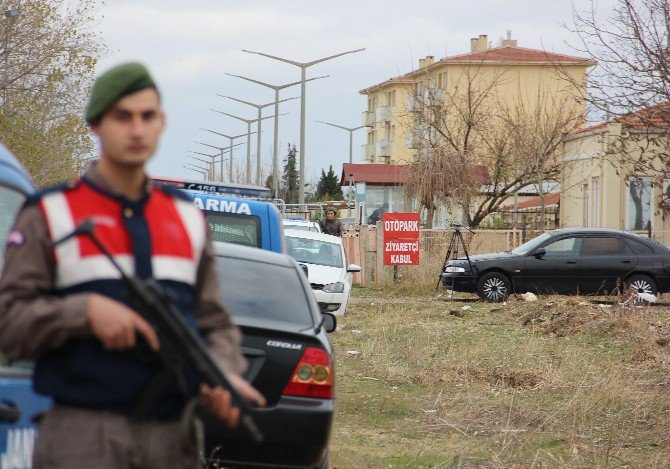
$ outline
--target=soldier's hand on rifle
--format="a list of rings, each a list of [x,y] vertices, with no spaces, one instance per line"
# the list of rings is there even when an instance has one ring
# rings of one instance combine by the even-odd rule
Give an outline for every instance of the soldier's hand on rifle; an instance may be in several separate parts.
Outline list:
[[[215,415],[225,422],[232,428],[236,428],[239,422],[240,413],[239,409],[233,405],[231,396],[229,392],[220,387],[212,388],[203,383],[200,389],[203,406],[211,413]],[[259,407],[264,407],[266,402],[264,397],[254,388],[240,376],[236,374],[228,374],[227,377],[229,382],[238,392],[243,398]]]
[[[151,349],[155,351],[159,349],[159,342],[157,334],[150,324],[137,313],[126,306],[110,298],[94,293],[90,297],[87,307],[86,314],[90,324],[93,335],[99,339],[106,350],[122,350],[131,348],[136,345],[138,332],[144,338]]]

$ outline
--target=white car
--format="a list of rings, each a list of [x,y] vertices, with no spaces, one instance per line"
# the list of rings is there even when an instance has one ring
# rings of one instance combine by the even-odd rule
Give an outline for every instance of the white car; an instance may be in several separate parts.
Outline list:
[[[353,264],[347,265],[345,253],[341,238],[322,233],[286,229],[285,234],[287,249],[287,253],[291,256],[300,264],[306,266],[308,279],[322,312],[328,312],[337,315],[345,315],[352,284],[352,272],[357,272],[361,270],[360,266]]]
[[[285,229],[297,230],[314,232],[321,233],[322,231],[320,226],[318,222],[311,221],[302,219],[290,218],[285,218],[281,221]]]

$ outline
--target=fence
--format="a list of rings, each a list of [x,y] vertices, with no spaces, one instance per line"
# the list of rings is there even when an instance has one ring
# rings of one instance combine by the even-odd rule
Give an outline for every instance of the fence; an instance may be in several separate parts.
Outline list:
[[[382,234],[376,227],[364,225],[346,233],[343,239],[348,262],[361,265],[361,274],[354,274],[354,283],[366,286],[379,285],[393,281],[393,266],[383,266],[382,257]],[[397,283],[412,285],[429,285],[432,279],[436,282],[439,276],[454,229],[421,229],[420,234],[420,266],[397,266]],[[462,232],[469,254],[474,254],[509,250],[542,233],[542,230],[479,230],[473,232],[463,229]],[[459,247],[459,254],[463,254],[462,248]]]

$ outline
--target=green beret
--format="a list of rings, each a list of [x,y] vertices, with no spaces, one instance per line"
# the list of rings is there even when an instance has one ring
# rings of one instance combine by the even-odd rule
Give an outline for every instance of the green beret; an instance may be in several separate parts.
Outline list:
[[[146,68],[142,65],[138,63],[125,63],[112,68],[98,77],[94,84],[86,111],[85,118],[88,123],[92,122],[100,117],[116,102],[123,97],[146,88],[155,87],[157,86]]]

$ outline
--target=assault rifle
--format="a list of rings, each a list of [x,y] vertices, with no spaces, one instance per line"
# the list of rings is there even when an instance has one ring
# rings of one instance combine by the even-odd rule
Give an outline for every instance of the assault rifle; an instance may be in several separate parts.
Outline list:
[[[94,234],[94,222],[87,218],[71,233],[54,243],[56,245],[78,235],[87,236],[102,252],[120,273],[135,301],[134,309],[155,328],[160,342],[159,354],[164,364],[172,369],[182,369],[186,367],[193,369],[201,381],[212,387],[219,386],[230,393],[234,405],[240,409],[240,424],[254,442],[261,443],[265,438],[255,424],[250,414],[251,406],[230,383],[209,355],[205,344],[198,334],[188,325],[173,303],[172,298],[152,279],[142,279],[126,274],[99,239]]]

